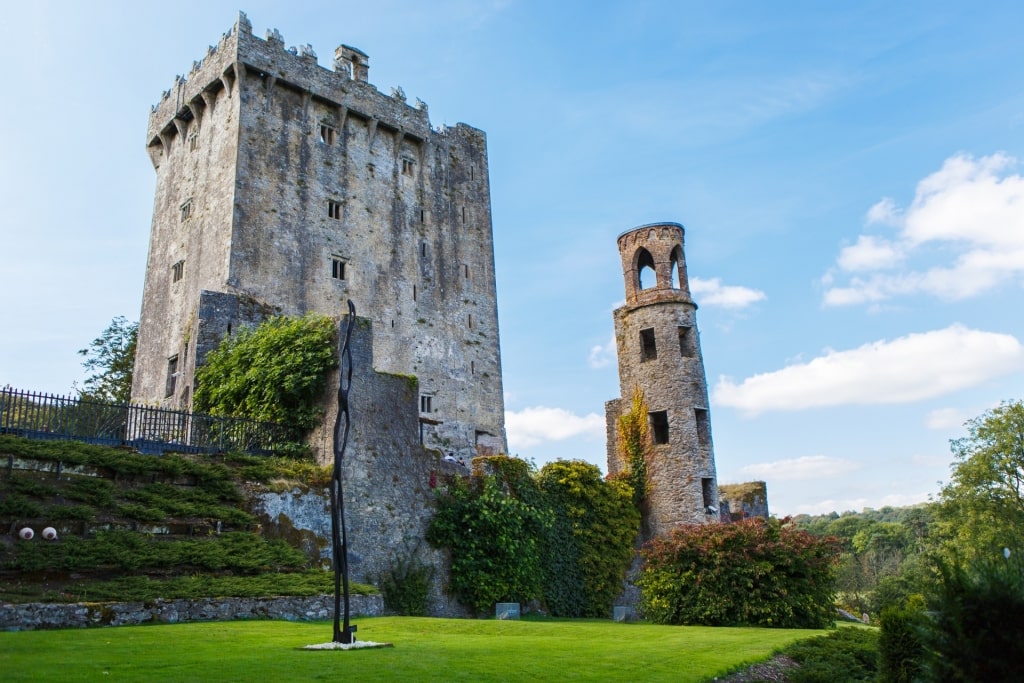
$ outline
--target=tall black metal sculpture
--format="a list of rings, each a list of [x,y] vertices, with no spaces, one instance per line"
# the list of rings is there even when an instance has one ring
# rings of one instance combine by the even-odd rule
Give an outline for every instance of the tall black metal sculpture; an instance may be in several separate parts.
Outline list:
[[[351,334],[357,318],[354,303],[349,299],[347,323],[343,320],[339,325],[340,365],[338,397],[338,412],[334,428],[334,462],[330,496],[332,516],[332,544],[335,594],[334,607],[333,642],[347,644],[355,642],[355,627],[350,624],[347,539],[341,481],[342,465],[350,428],[349,395],[352,373],[352,363],[350,346]],[[338,622],[341,609],[342,591],[344,596],[344,609],[343,626]],[[345,426],[339,439],[343,421]]]

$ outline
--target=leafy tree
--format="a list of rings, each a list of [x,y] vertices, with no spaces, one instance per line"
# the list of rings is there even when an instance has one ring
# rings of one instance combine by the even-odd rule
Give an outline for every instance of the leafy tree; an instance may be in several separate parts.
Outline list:
[[[82,363],[83,367],[91,373],[79,391],[80,397],[115,403],[128,403],[130,399],[137,342],[138,322],[129,322],[124,316],[116,316],[104,331],[85,348],[77,352],[86,358]]]
[[[279,316],[271,318],[255,328],[242,329],[226,339],[208,355],[204,365],[197,370],[194,403],[196,411],[279,423],[304,429],[315,427],[322,415],[321,404],[329,371],[338,365],[334,346],[335,330],[333,321],[326,316],[308,315],[304,317]]]
[[[819,537],[785,525],[782,521],[752,518],[731,524],[681,525],[664,537],[654,539],[644,547],[645,566],[638,582],[642,592],[641,602],[647,618],[657,623],[710,625],[714,626],[749,625],[796,628],[824,628],[833,622],[834,568],[839,555],[836,539]]]
[[[951,441],[955,461],[950,482],[941,490],[939,507],[940,531],[949,546],[967,560],[992,553],[1004,547],[1017,548],[1024,533],[1024,401],[1004,403],[967,423],[968,436]]]

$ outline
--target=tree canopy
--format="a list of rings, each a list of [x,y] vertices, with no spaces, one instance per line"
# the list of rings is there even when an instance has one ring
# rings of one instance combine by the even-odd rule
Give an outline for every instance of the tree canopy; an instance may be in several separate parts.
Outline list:
[[[950,481],[941,489],[939,511],[941,533],[951,547],[966,560],[978,555],[988,555],[1004,547],[1020,549],[1020,539],[1024,537],[1024,401],[1006,402],[967,423],[968,436],[950,441],[955,460]]]
[[[118,316],[113,319],[108,327],[84,349],[77,352],[86,358],[82,363],[83,367],[91,373],[78,391],[81,397],[116,403],[128,403],[130,399],[137,342],[138,322],[130,322],[123,316]]]

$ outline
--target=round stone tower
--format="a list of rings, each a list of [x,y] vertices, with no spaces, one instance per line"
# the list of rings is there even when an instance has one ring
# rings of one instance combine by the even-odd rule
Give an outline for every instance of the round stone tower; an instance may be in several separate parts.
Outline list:
[[[683,247],[684,228],[678,223],[656,223],[641,226],[619,235],[618,242],[625,282],[626,304],[614,311],[621,398],[606,403],[607,455],[610,474],[627,469],[618,448],[618,417],[629,410],[635,388],[641,389],[647,404],[650,439],[642,533],[643,541],[664,534],[680,523],[701,523],[718,520],[718,492],[712,443],[706,381],[695,316],[697,306],[690,297]]]

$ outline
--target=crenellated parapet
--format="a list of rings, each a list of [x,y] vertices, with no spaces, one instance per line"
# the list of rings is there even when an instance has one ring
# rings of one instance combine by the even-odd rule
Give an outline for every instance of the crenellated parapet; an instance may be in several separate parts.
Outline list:
[[[369,56],[357,48],[341,44],[336,50],[332,70],[320,66],[311,44],[286,49],[284,38],[277,29],[268,30],[264,39],[253,35],[251,24],[243,12],[236,23],[202,59],[195,61],[187,75],[177,77],[174,84],[151,109],[147,138],[147,145],[153,165],[157,168],[175,144],[187,138],[186,132],[191,125],[200,125],[204,113],[221,103],[237,97],[242,88],[258,85],[270,93],[279,88],[299,93],[307,104],[318,102],[337,112],[336,118],[343,119],[352,116],[367,122],[373,135],[384,133],[394,136],[398,145],[404,140],[421,147],[435,134],[444,133],[431,127],[426,103],[418,99],[411,106],[400,87],[392,89],[390,96],[368,82]]]

